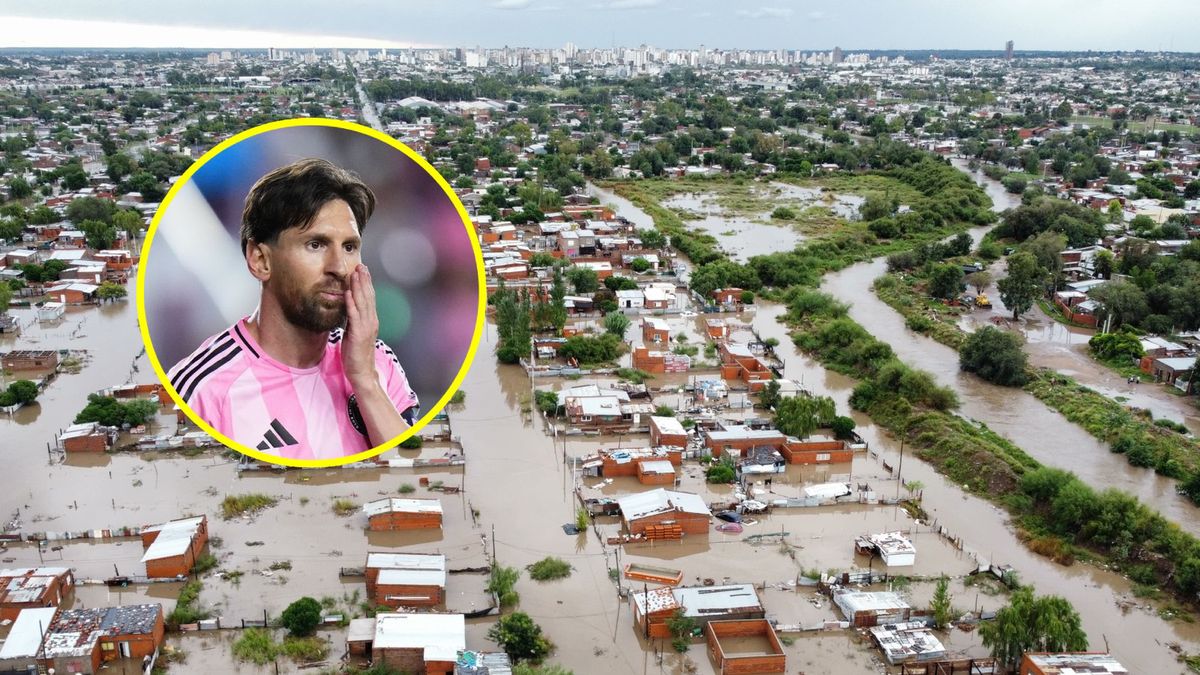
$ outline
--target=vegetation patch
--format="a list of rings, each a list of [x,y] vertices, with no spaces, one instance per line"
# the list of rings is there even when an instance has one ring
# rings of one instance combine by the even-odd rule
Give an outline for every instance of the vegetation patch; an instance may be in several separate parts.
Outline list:
[[[546,581],[560,579],[570,576],[573,568],[568,562],[556,557],[547,557],[526,567],[530,577],[537,581]]]
[[[277,504],[278,500],[274,497],[260,493],[248,493],[239,495],[230,495],[225,497],[221,505],[223,519],[229,519],[252,514]]]

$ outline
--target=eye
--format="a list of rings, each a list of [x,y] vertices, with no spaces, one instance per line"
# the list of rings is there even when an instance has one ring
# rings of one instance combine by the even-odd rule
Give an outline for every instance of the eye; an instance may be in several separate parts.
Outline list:
[[[344,246],[346,252],[351,253],[358,251],[360,245],[352,243],[349,243]]]
[[[310,240],[305,246],[310,250],[320,250],[323,246],[322,242],[315,240]]]

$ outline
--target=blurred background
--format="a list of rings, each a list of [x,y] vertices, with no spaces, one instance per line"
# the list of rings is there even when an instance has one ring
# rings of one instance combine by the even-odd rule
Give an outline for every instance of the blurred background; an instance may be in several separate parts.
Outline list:
[[[240,142],[207,161],[178,192],[158,224],[150,256],[144,259],[146,316],[151,340],[164,371],[199,347],[201,342],[255,311],[260,287],[247,270],[238,239],[244,199],[255,181],[271,170],[307,157],[321,157],[358,174],[377,196],[377,208],[363,231],[362,259],[370,267],[377,295],[381,338],[396,352],[425,413],[429,412],[449,387],[467,355],[475,325],[479,299],[479,273],[468,233],[450,197],[417,163],[400,151],[369,136],[335,127],[303,126],[267,131]]]

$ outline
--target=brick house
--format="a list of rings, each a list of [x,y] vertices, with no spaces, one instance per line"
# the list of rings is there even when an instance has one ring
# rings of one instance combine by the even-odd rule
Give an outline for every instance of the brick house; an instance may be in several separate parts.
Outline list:
[[[746,619],[761,619],[765,617],[765,610],[752,584],[735,584],[722,586],[665,587],[642,592],[630,592],[630,601],[633,608],[634,627],[641,635],[653,638],[671,637],[666,621],[674,615],[676,611],[682,610],[685,616],[695,619],[702,627],[712,621]]]
[[[208,541],[207,520],[206,516],[201,516],[176,520],[159,525],[142,528],[141,537],[145,552],[141,560],[146,566],[147,577],[156,578],[170,578],[188,575]]]
[[[0,620],[14,621],[24,609],[35,608],[58,607],[74,588],[75,579],[70,569],[61,567],[41,567],[37,568],[13,568],[0,570]]]
[[[669,344],[670,338],[670,328],[666,321],[658,318],[650,317],[642,319],[642,341],[646,344],[660,344],[665,345]]]
[[[165,628],[162,606],[156,603],[130,606],[61,610],[47,628],[42,644],[37,664],[57,671],[90,675],[99,671],[105,664],[123,659],[133,659],[139,662],[153,654],[163,644]]]
[[[370,531],[381,531],[423,529],[438,529],[442,527],[443,511],[439,500],[433,499],[413,499],[385,498],[364,504],[363,511],[367,514]]]
[[[631,535],[645,535],[648,539],[659,538],[679,538],[686,534],[707,535],[711,518],[711,512],[700,496],[692,493],[669,491],[663,488],[658,488],[649,491],[622,497],[617,500],[621,513],[623,524]]]
[[[682,448],[687,447],[689,436],[688,432],[677,418],[671,417],[651,416],[649,422],[650,444],[655,447],[662,446],[672,446]]]
[[[358,646],[348,642],[348,648],[352,653],[364,651],[371,654],[372,663],[385,665],[402,672],[430,675],[448,675],[453,672],[458,653],[466,648],[464,615],[458,614],[423,614],[381,613],[372,619],[354,619],[350,633],[357,638]],[[362,645],[362,636],[371,635],[368,644]]]
[[[444,602],[447,573],[445,556],[440,554],[371,553],[367,555],[365,570],[367,593],[374,603],[394,609],[401,607],[434,607]]]
[[[752,352],[746,344],[722,342],[718,345],[721,362],[721,377],[726,380],[738,380],[745,383],[751,393],[759,391],[775,376],[769,366],[759,357]]]
[[[59,352],[52,350],[16,350],[6,353],[0,361],[4,370],[11,371],[34,370],[52,370],[58,367],[59,361]]]
[[[845,463],[853,460],[854,450],[847,441],[824,437],[811,437],[804,440],[789,438],[778,449],[790,464]]]
[[[739,455],[754,447],[767,445],[778,446],[785,444],[786,436],[781,432],[774,429],[755,429],[742,425],[730,425],[721,429],[708,429],[703,432],[704,442],[710,453],[715,457],[720,457],[726,452],[733,452]]]
[[[710,621],[704,628],[705,636],[709,654],[721,675],[752,675],[760,673],[786,673],[786,655],[783,646],[771,623],[764,619]],[[747,649],[746,643],[750,642],[761,649],[753,651]]]

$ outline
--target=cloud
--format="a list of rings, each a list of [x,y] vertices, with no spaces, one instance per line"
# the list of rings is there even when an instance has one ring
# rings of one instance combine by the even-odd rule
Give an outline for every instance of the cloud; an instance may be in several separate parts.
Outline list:
[[[595,6],[595,8],[602,9],[618,10],[623,9],[638,9],[654,7],[660,5],[663,0],[608,0],[607,2],[603,2]]]
[[[761,7],[753,10],[738,10],[737,15],[744,18],[757,19],[771,18],[778,19],[789,19],[795,11],[789,8],[765,7]]]
[[[532,4],[533,0],[497,0],[491,4],[491,8],[506,10],[517,10],[529,8]]]
[[[820,21],[826,19],[827,15],[822,11],[819,10],[815,10],[808,13],[807,18],[812,21]]]

